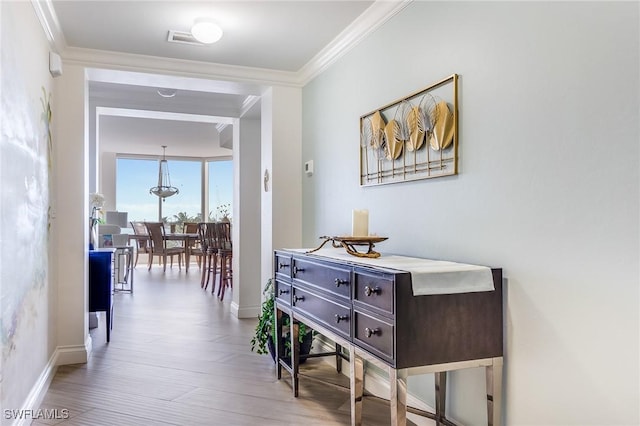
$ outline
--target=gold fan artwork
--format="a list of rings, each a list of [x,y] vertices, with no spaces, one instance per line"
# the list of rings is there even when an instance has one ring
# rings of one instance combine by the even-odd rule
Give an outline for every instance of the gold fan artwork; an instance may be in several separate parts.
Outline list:
[[[360,185],[372,185],[430,178],[457,174],[457,152],[458,148],[457,127],[458,123],[457,104],[457,80],[458,76],[455,74],[433,85],[388,104],[360,117]]]
[[[384,133],[385,123],[379,111],[376,112],[362,121],[361,136],[361,148],[364,148],[367,152],[370,148],[373,152],[375,157],[379,162],[383,158],[385,150],[385,146]]]
[[[408,115],[406,120],[410,130],[410,139],[406,149],[411,152],[420,149],[424,143],[426,139],[431,137],[434,119],[434,111],[436,103],[434,97],[429,94],[425,94],[417,106],[412,107]]]
[[[385,122],[380,112],[381,111],[376,111],[371,118],[372,142],[373,147],[379,149],[382,147],[383,141],[383,134],[385,126]]]
[[[446,102],[440,101],[435,107],[432,115],[433,131],[430,136],[430,147],[436,151],[446,149],[452,144],[454,133],[454,118]]]
[[[417,107],[404,100],[397,110],[394,118],[386,123],[379,110],[365,119],[361,135],[362,147],[370,146],[375,149],[382,149],[386,158],[390,160],[397,160],[402,153],[405,145],[407,151],[412,152],[421,148],[427,138],[431,148],[435,151],[447,149],[453,141],[454,133],[454,117],[446,101],[440,101],[436,103],[434,98],[430,96],[428,101],[422,101]]]
[[[395,119],[391,119],[386,125],[384,130],[386,149],[385,148],[386,156],[387,160],[395,160],[401,155],[403,146],[403,141],[398,139],[399,129],[399,123]]]
[[[426,124],[421,110],[419,106],[414,106],[410,111],[407,117],[407,121],[410,131],[409,141],[407,143],[407,150],[411,152],[420,149],[424,142],[425,134],[427,130],[425,124]]]

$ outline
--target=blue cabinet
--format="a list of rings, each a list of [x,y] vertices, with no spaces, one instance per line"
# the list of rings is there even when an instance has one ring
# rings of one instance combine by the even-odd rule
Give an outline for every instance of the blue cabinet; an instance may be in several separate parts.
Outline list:
[[[104,311],[106,314],[106,341],[110,342],[110,332],[112,328],[113,302],[113,277],[112,270],[114,249],[103,249],[99,250],[89,250],[89,312],[99,312]]]

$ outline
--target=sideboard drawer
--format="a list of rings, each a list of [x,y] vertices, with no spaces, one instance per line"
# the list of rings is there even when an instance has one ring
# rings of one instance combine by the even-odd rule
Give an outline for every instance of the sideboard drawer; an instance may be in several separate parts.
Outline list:
[[[347,299],[351,299],[351,269],[348,267],[343,267],[333,264],[318,263],[299,259],[294,257],[292,269],[292,276],[295,281],[316,287]]]
[[[274,293],[277,300],[290,306],[291,305],[292,289],[290,285],[280,280],[276,280],[276,285],[274,289]]]
[[[355,279],[355,290],[354,299],[367,306],[376,308],[386,314],[390,315],[394,315],[394,281],[393,277],[382,275],[375,275],[357,271],[354,275]]]
[[[354,314],[354,340],[361,344],[388,361],[394,360],[394,326],[357,311]]]
[[[275,258],[275,271],[277,278],[281,279],[285,279],[290,282],[291,276],[291,268],[292,260],[291,256],[281,255],[283,254],[276,253]]]
[[[313,293],[302,290],[298,288],[294,288],[293,293],[293,304],[295,311],[304,315],[308,315],[323,323],[338,334],[348,339],[351,334],[351,309],[347,307],[321,297]]]

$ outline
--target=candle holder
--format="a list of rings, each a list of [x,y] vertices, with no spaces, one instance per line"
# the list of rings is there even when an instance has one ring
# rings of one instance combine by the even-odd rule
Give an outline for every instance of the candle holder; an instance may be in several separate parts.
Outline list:
[[[340,237],[336,236],[331,237],[329,236],[323,236],[319,238],[324,240],[318,248],[306,252],[308,253],[312,253],[319,250],[329,242],[331,242],[333,247],[336,248],[343,247],[348,254],[358,257],[365,258],[379,258],[381,254],[373,250],[375,244],[389,239],[387,237],[371,236],[344,236]],[[356,248],[356,246],[367,246],[367,252],[359,252]]]

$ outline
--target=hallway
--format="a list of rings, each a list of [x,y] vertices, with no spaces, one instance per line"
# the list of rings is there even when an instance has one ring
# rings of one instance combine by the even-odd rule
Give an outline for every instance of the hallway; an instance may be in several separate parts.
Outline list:
[[[145,264],[139,264],[135,272],[134,294],[117,293],[114,299],[114,318],[110,344],[106,343],[104,315],[100,315],[100,327],[91,331],[93,350],[88,364],[59,367],[41,408],[46,409],[68,410],[69,418],[64,420],[36,420],[33,425],[236,425],[349,425],[349,391],[301,378],[300,398],[294,399],[286,371],[281,382],[275,379],[275,365],[269,356],[252,354],[249,343],[257,320],[240,320],[230,315],[231,291],[223,303],[199,286],[199,268],[194,264],[187,275],[175,265],[164,274],[157,264],[148,272]],[[388,406],[374,399],[365,399],[364,423],[368,425],[389,425]],[[323,375],[348,386],[348,380],[319,359],[312,359],[305,366],[305,373]]]

